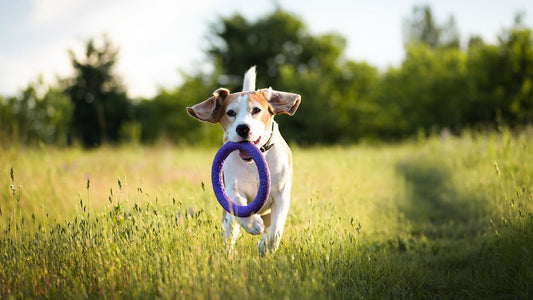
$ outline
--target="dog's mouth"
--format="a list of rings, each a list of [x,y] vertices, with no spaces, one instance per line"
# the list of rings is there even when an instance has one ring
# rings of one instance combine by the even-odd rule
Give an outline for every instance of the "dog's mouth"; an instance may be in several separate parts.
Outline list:
[[[252,161],[252,157],[246,152],[241,150],[239,150],[239,155],[241,159],[245,161],[250,162]],[[256,146],[258,145],[261,139],[261,137],[260,137],[254,142],[253,142]]]

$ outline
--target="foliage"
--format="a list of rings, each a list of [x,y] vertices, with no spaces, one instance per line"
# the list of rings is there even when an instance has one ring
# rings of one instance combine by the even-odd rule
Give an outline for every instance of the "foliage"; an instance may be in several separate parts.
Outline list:
[[[519,13],[510,28],[503,28],[496,44],[488,44],[479,37],[471,37],[467,46],[461,48],[458,30],[452,15],[446,22],[437,21],[429,6],[417,6],[404,22],[406,56],[401,64],[381,71],[366,62],[350,60],[345,56],[346,40],[338,33],[311,34],[303,21],[295,15],[279,8],[256,20],[248,20],[238,14],[222,18],[210,26],[208,54],[213,65],[212,73],[182,74],[183,81],[179,86],[161,89],[152,99],[139,99],[132,103],[114,72],[118,51],[106,37],[99,47],[92,39],[87,42],[85,57],[79,59],[71,50],[71,60],[76,73],[75,77],[62,81],[59,87],[50,87],[48,94],[41,91],[43,83],[32,83],[16,97],[0,99],[0,137],[5,144],[13,140],[24,144],[49,143],[60,145],[80,139],[87,148],[108,143],[129,142],[152,143],[165,140],[175,144],[218,145],[221,138],[217,126],[201,123],[187,116],[185,108],[208,98],[216,88],[225,87],[235,92],[240,90],[243,73],[253,65],[257,66],[257,88],[267,87],[302,94],[302,103],[294,117],[276,116],[286,139],[302,145],[317,144],[354,143],[363,140],[396,140],[432,132],[449,131],[458,134],[467,129],[497,128],[503,125],[519,128],[529,125],[533,119],[533,38],[531,28],[524,24]],[[66,104],[59,90],[64,90],[72,103]]]
[[[504,129],[499,133],[473,134],[467,131],[461,138],[433,136],[427,139],[387,146],[349,146],[293,148],[295,169],[291,208],[280,248],[275,254],[259,259],[257,248],[258,237],[244,234],[239,238],[231,255],[225,255],[221,231],[220,208],[211,191],[203,183],[209,182],[209,164],[216,148],[152,147],[105,147],[92,151],[81,151],[77,148],[11,149],[1,152],[0,165],[6,166],[0,174],[0,182],[6,189],[0,190],[0,298],[233,298],[237,299],[308,298],[352,299],[359,298],[531,298],[533,279],[533,167],[530,153],[533,146],[533,131],[529,129],[515,135]]]
[[[533,120],[533,38],[531,29],[521,24],[515,24],[511,29],[503,33],[499,38],[499,44],[496,50],[489,46],[484,50],[482,46],[472,49],[473,59],[478,59],[476,62],[482,65],[481,70],[475,70],[485,75],[477,74],[479,77],[484,76],[478,90],[489,91],[489,98],[495,102],[495,109],[502,119],[512,125],[522,125]],[[487,86],[486,76],[489,76],[490,86]],[[483,63],[478,61],[483,58]]]
[[[458,133],[467,128],[483,128],[498,125],[524,126],[533,119],[533,97],[531,88],[533,64],[533,43],[530,29],[519,21],[501,34],[498,45],[487,45],[479,38],[473,38],[466,51],[459,47],[459,35],[453,17],[441,25],[434,19],[430,7],[414,7],[412,18],[405,20],[406,42],[406,56],[400,67],[391,67],[381,75],[374,66],[344,58],[345,40],[336,34],[312,36],[299,18],[279,9],[253,23],[238,15],[223,19],[212,27],[213,43],[210,53],[220,73],[219,84],[235,88],[240,84],[243,72],[251,65],[258,65],[258,87],[272,86],[276,89],[296,92],[302,95],[302,104],[294,118],[280,117],[282,128],[289,140],[302,144],[352,142],[362,139],[404,138],[418,133],[449,129]]]
[[[121,125],[131,117],[131,105],[125,90],[118,81],[117,77],[111,73],[116,63],[118,50],[114,49],[110,41],[104,36],[103,44],[99,49],[92,38],[87,42],[85,56],[80,60],[73,51],[70,51],[71,61],[77,75],[70,82],[66,90],[72,101],[74,108],[72,117],[74,134],[81,139],[85,147],[92,147],[107,143],[115,143],[119,141]]]
[[[42,143],[60,145],[66,145],[67,141],[67,135],[69,130],[72,110],[72,106],[68,98],[57,87],[46,86],[41,76],[35,82],[29,83],[27,87],[16,96],[5,99],[0,98],[0,142],[5,143],[19,142],[30,145],[35,145]]]
[[[326,72],[335,68],[337,60],[344,50],[346,43],[344,38],[336,34],[330,34],[315,36],[311,35],[302,20],[284,10],[278,9],[254,22],[250,22],[238,14],[227,18],[221,18],[220,22],[211,26],[211,37],[212,43],[209,53],[223,76],[220,83],[226,85],[233,90],[242,83],[242,75],[251,66],[256,65],[258,72],[258,86],[269,86],[278,87],[283,81],[280,77],[280,68],[289,65],[299,70],[320,71]]]
[[[469,102],[469,95],[464,93],[468,85],[466,71],[466,55],[458,49],[438,49],[432,50],[427,44],[416,43],[408,44],[406,57],[400,68],[396,69],[391,68],[384,76],[378,92],[377,102],[381,109],[379,114],[383,113],[383,116],[376,116],[380,123],[375,125],[382,131],[383,136],[400,136],[406,132],[411,133],[416,132],[418,128],[430,129],[435,126],[442,128],[460,128],[465,125],[461,114],[463,111],[462,106]],[[461,94],[456,91],[463,91]]]
[[[533,79],[533,42],[530,29],[522,25],[516,24],[501,35],[498,45],[487,45],[480,38],[472,40],[466,52],[457,48],[447,48],[443,47],[434,49],[428,44],[415,41],[406,45],[407,55],[400,68],[390,68],[385,74],[379,86],[376,101],[380,108],[380,114],[374,119],[378,121],[374,128],[383,136],[393,136],[400,137],[414,134],[420,129],[428,132],[448,128],[460,133],[465,128],[491,127],[495,124],[508,124],[515,127],[521,127],[533,120],[533,95],[530,84]]]
[[[293,118],[282,117],[280,121],[284,132],[288,132],[291,140],[301,143],[353,141],[360,137],[364,131],[361,127],[364,112],[372,90],[377,86],[378,73],[375,68],[365,63],[360,63],[348,60],[342,56],[347,42],[342,36],[334,33],[312,36],[303,22],[295,16],[279,9],[253,23],[246,20],[241,15],[235,15],[229,18],[222,18],[221,22],[212,26],[213,44],[210,53],[221,73],[219,83],[228,85],[233,90],[242,82],[242,73],[252,65],[257,65],[258,88],[271,86],[275,89],[296,92],[302,95],[304,103]]]
[[[370,136],[368,125],[370,121],[366,116],[375,109],[372,98],[379,83],[378,78],[378,72],[376,68],[365,63],[347,61],[345,64],[330,72],[318,72],[299,70],[289,66],[283,67],[280,78],[283,83],[280,89],[290,91],[298,91],[302,96],[303,102],[298,111],[292,118],[281,116],[279,121],[283,131],[290,140],[300,143],[313,143],[318,141],[323,143],[352,142],[357,140],[362,136]]]
[[[459,48],[460,44],[460,39],[459,34],[454,17],[450,16],[447,22],[441,25],[437,24],[430,7],[431,6],[425,5],[423,6],[414,6],[412,13],[411,18],[404,20],[404,36],[407,42],[407,43],[418,42],[428,45],[431,49],[442,48]]]
[[[184,74],[185,81],[181,86],[171,90],[161,89],[158,94],[153,99],[141,101],[136,107],[136,119],[142,124],[141,141],[145,143],[152,143],[165,139],[177,144],[219,144],[221,140],[219,133],[220,129],[210,124],[202,124],[190,117],[184,108],[193,105],[210,97],[212,92],[217,88],[214,82],[214,76],[208,76],[203,74],[199,74],[194,76],[188,76]]]

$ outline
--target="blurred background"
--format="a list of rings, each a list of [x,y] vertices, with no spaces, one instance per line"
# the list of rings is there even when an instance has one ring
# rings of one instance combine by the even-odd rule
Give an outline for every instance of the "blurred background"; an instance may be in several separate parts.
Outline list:
[[[242,1],[232,0],[164,1],[42,0],[0,1],[0,144],[6,146],[16,143],[26,145],[48,144],[57,146],[80,145],[90,148],[102,145],[123,143],[150,144],[162,142],[183,145],[217,145],[221,143],[220,128],[202,123],[187,116],[185,108],[208,98],[217,87],[225,87],[233,91],[240,91],[244,72],[251,66],[257,65],[257,88],[267,87],[302,94],[302,104],[294,117],[280,116],[276,118],[287,140],[301,145],[351,143],[366,141],[395,141],[415,136],[446,133],[459,134],[467,129],[489,130],[503,125],[520,130],[533,122],[533,1],[527,1],[354,1],[330,0],[312,4],[308,1]]]

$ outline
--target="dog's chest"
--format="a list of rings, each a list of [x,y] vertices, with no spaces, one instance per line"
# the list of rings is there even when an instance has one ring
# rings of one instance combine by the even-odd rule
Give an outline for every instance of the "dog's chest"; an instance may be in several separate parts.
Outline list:
[[[226,181],[226,186],[229,188],[237,188],[240,194],[245,194],[248,199],[254,199],[258,189],[259,183],[259,177],[258,172],[256,166],[253,162],[249,163],[243,162],[238,156],[237,158],[229,157],[227,161],[224,166],[224,177]]]
[[[259,177],[256,165],[254,162],[244,162],[238,155],[236,151],[235,153],[230,154],[224,165],[224,177],[226,189],[237,189],[234,191],[238,194],[246,196],[249,204],[254,200],[257,194],[259,183]],[[273,172],[272,168],[269,164],[269,169],[271,177],[272,187],[270,188],[275,188],[276,184],[276,176]],[[269,198],[265,207],[269,204],[271,199]]]

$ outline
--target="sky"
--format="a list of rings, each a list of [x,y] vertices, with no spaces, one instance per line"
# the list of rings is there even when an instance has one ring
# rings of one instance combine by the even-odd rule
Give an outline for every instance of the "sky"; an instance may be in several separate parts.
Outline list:
[[[309,0],[100,0],[0,0],[0,96],[14,96],[41,74],[46,83],[53,84],[58,77],[73,76],[73,71],[68,52],[70,48],[76,53],[82,53],[86,41],[94,37],[97,41],[105,33],[114,44],[121,49],[116,71],[128,89],[128,94],[133,97],[153,97],[160,88],[172,88],[182,83],[181,71],[192,74],[202,70],[209,70],[210,63],[205,53],[209,43],[208,38],[209,26],[221,18],[240,13],[251,21],[272,12],[277,5],[301,18],[308,27],[311,34],[337,33],[345,37],[348,42],[345,55],[348,59],[367,62],[383,70],[391,66],[399,66],[405,54],[403,44],[402,25],[405,19],[410,17],[415,5],[430,5],[438,23],[444,23],[453,14],[460,33],[463,47],[472,35],[481,36],[486,42],[497,43],[497,38],[503,29],[512,25],[516,12],[525,12],[524,24],[533,28],[533,0],[388,0],[329,0],[325,1]]]

